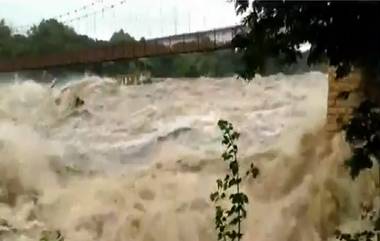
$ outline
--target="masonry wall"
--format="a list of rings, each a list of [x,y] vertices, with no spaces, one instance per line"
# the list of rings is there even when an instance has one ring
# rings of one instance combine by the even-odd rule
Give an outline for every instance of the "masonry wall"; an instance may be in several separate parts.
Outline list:
[[[328,72],[329,89],[328,92],[328,106],[326,128],[328,132],[335,132],[340,131],[343,125],[347,123],[352,116],[353,109],[359,105],[364,99],[368,99],[380,105],[380,75],[372,79],[363,79],[361,74],[359,71],[355,71],[343,79],[336,79],[335,68],[330,68]]]
[[[348,122],[352,115],[354,108],[358,106],[363,98],[364,94],[364,87],[360,72],[354,72],[344,78],[340,79],[336,79],[335,69],[331,68],[328,74],[329,87],[328,94],[328,104],[327,119],[326,128],[328,132],[335,132],[340,131],[343,125]]]

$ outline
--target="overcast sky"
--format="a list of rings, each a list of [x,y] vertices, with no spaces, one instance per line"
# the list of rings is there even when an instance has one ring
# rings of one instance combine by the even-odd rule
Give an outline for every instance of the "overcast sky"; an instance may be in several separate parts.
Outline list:
[[[39,23],[43,19],[54,17],[69,12],[74,13],[69,16],[61,18],[62,21],[71,19],[98,11],[98,14],[69,23],[77,32],[91,36],[100,39],[109,39],[113,32],[123,29],[136,38],[144,37],[149,38],[174,34],[192,31],[196,31],[228,26],[239,23],[240,18],[235,15],[233,3],[230,3],[225,0],[126,0],[126,4],[118,5],[123,0],[63,0],[59,1],[55,0],[0,0],[0,19],[3,18],[12,26],[19,26]],[[89,8],[79,11],[75,14],[73,11],[94,2],[95,4]],[[101,8],[112,5],[118,6],[113,9],[107,10],[102,14]]]

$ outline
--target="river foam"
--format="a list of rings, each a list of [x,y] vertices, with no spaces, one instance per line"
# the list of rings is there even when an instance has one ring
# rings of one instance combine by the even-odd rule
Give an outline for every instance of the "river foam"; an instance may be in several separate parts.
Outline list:
[[[342,163],[351,153],[340,135],[328,139],[322,130],[326,112],[327,92],[327,78],[323,73],[313,72],[299,75],[287,76],[282,74],[266,77],[259,76],[248,84],[235,78],[213,79],[208,78],[190,79],[169,79],[149,85],[120,87],[110,79],[90,77],[52,88],[32,81],[9,82],[0,86],[0,239],[6,241],[23,240],[38,240],[43,230],[60,230],[68,241],[152,241],[156,240],[179,241],[204,241],[217,240],[213,225],[214,210],[208,196],[215,188],[215,179],[225,173],[226,168],[220,158],[222,150],[220,132],[215,124],[221,118],[230,120],[241,133],[239,158],[244,169],[253,161],[259,166],[261,173],[258,179],[244,181],[243,188],[249,197],[248,218],[244,226],[244,240],[271,241],[324,240],[331,238],[336,227],[348,228],[357,225],[352,222],[360,211],[359,203],[373,198],[375,187],[370,185],[373,176],[369,171],[356,182],[351,181]],[[84,106],[74,108],[76,96],[86,101]]]

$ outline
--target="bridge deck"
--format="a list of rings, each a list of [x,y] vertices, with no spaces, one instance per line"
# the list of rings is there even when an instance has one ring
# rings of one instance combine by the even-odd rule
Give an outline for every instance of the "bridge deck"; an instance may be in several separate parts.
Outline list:
[[[165,37],[130,43],[126,43],[98,48],[92,49],[85,49],[80,51],[52,54],[39,57],[24,57],[9,61],[0,61],[0,72],[11,72],[21,70],[42,69],[52,67],[80,64],[94,63],[119,60],[124,59],[134,59],[175,54],[212,51],[220,49],[230,48],[231,39],[240,31],[240,26],[235,26],[207,31],[190,33]]]

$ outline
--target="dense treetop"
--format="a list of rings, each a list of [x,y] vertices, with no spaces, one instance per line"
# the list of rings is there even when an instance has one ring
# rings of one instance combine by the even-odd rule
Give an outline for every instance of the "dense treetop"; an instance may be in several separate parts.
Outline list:
[[[327,58],[329,64],[337,67],[337,73],[339,77],[348,73],[354,67],[358,67],[364,70],[367,74],[371,74],[380,64],[380,32],[375,29],[380,23],[380,1],[294,1],[282,0],[273,1],[256,0],[249,4],[247,0],[236,0],[235,4],[237,13],[246,15],[243,22],[247,31],[235,38],[234,44],[243,55],[245,69],[239,73],[244,77],[250,78],[257,72],[263,71],[266,56],[279,57],[283,63],[294,63],[300,55],[299,46],[307,42],[311,44],[310,54],[308,58],[308,64],[315,64]]]

